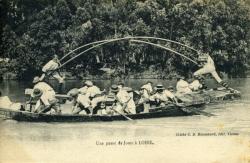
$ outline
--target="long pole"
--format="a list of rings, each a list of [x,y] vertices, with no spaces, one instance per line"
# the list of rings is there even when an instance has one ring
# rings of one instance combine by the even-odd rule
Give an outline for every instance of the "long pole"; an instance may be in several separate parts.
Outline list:
[[[59,68],[60,68],[67,64],[81,55],[91,50],[92,49],[99,47],[99,46],[107,44],[113,42],[123,40],[129,39],[126,37],[125,38],[115,39],[110,39],[109,41],[105,41],[96,45],[92,46],[92,47],[87,49],[73,57],[62,64]]]
[[[150,39],[164,41],[174,43],[188,48],[198,53],[199,52],[195,49],[189,46],[176,41],[171,40],[157,37],[140,36],[135,36],[133,37],[130,36],[122,38],[110,39],[102,40],[89,43],[79,47],[71,51],[62,57],[60,60],[61,61],[68,56],[78,50],[88,46],[93,45],[100,43],[112,41],[113,43],[113,41],[117,41],[127,39]]]
[[[151,45],[164,49],[174,53],[175,54],[176,54],[183,57],[197,65],[198,65],[198,63],[190,58],[178,52],[164,46],[157,44],[152,43],[150,42],[138,40],[133,40],[135,39],[129,41],[133,42],[142,43]]]
[[[123,38],[117,38],[115,39],[109,39],[97,41],[86,44],[75,49],[71,51],[62,57],[60,60],[61,61],[68,56],[78,50],[88,46],[93,45],[100,43],[112,41],[118,41],[122,39],[125,39]],[[128,39],[131,37],[126,37],[124,38]]]
[[[92,47],[87,49],[73,57],[67,61],[62,64],[59,68],[60,68],[67,64],[78,57],[87,52],[93,49],[103,45],[106,44],[113,42],[119,41],[121,40],[125,40],[130,39],[132,38],[130,37],[124,37],[126,38],[112,39],[111,39],[108,41],[103,42],[93,46]],[[185,58],[197,65],[198,65],[198,63],[190,58],[182,54],[171,49],[161,45],[152,43],[150,42],[139,40],[132,39],[133,40],[129,40],[133,42],[143,43],[155,46],[172,52]]]

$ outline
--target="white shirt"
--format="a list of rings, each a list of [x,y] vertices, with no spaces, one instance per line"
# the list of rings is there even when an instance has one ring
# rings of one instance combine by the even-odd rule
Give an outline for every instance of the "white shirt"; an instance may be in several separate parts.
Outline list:
[[[141,87],[142,88],[148,91],[148,94],[152,93],[153,91],[152,85],[149,83],[146,84]]]
[[[177,93],[183,93],[183,94],[192,92],[192,91],[189,87],[189,83],[182,79],[181,79],[177,82],[176,87]]]
[[[9,98],[8,96],[3,96],[1,97],[0,98],[0,108],[10,109],[10,107],[12,104],[12,103]]]
[[[189,88],[196,91],[197,90],[202,87],[202,84],[200,84],[199,80],[194,80],[193,82],[189,84]]]
[[[97,94],[101,94],[101,93],[100,89],[96,86],[90,86],[92,87],[88,87],[86,91],[86,96],[91,97],[93,97],[97,95]]]
[[[81,93],[79,94],[86,94],[88,88],[89,87],[85,86],[77,90]]]
[[[53,88],[51,86],[44,82],[40,82],[36,84],[33,89],[38,89],[42,91],[44,94],[44,92],[53,91],[54,92]]]
[[[157,99],[161,100],[159,101],[164,101],[164,102],[168,101],[168,97],[169,98],[173,99],[175,97],[173,93],[167,90],[162,91],[164,92],[158,92],[151,96],[150,99],[152,101],[156,100]]]
[[[43,72],[52,71],[58,68],[59,66],[59,64],[53,60],[50,60],[42,69]]]

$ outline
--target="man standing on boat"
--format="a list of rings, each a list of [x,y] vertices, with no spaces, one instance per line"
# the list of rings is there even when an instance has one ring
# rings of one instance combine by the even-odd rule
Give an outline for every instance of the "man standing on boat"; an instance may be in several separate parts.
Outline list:
[[[34,112],[43,113],[47,112],[48,111],[52,108],[57,112],[55,113],[60,113],[60,110],[57,104],[58,104],[58,100],[55,97],[55,92],[53,88],[46,83],[40,81],[39,77],[35,77],[33,81],[33,82],[35,85],[33,89],[32,99],[33,98],[39,98],[36,103],[35,107]]]
[[[61,87],[64,82],[64,77],[62,77],[58,69],[59,68],[61,64],[59,60],[57,55],[54,55],[52,59],[53,60],[51,60],[46,64],[45,65],[42,69],[43,74],[42,75],[40,78],[40,81],[43,81],[46,75],[47,76],[51,76],[56,79],[59,83],[60,85],[58,86]],[[61,88],[59,88],[60,91]]]
[[[215,66],[213,59],[208,55],[210,54],[204,53],[206,54],[201,54],[198,59],[199,63],[202,68],[201,68],[195,72],[194,73],[193,75],[200,80],[201,80],[201,75],[207,74],[209,73],[213,76],[216,81],[224,87],[228,89],[229,88],[228,84],[221,79],[216,71]]]

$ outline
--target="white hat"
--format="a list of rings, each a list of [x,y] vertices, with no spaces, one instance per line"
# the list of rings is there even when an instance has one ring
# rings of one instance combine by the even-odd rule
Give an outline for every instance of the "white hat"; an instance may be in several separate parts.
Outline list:
[[[33,83],[37,83],[41,80],[40,79],[37,75],[35,78],[34,76]]]
[[[84,82],[86,83],[85,84],[88,86],[93,86],[93,82],[89,80],[88,80]]]

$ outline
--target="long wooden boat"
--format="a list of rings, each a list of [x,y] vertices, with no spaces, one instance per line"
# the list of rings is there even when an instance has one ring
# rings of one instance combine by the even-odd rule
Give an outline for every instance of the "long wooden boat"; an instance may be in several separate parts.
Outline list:
[[[122,121],[127,120],[124,116],[120,115],[83,115],[61,114],[57,114],[59,115],[51,114],[42,114],[34,113],[26,111],[19,111],[8,109],[6,109],[0,108],[0,117],[4,118],[5,119],[12,119],[18,121],[39,122],[88,122],[109,121]],[[171,104],[161,108],[155,109],[150,109],[149,112],[145,113],[130,114],[126,114],[126,116],[134,120],[139,119],[146,119],[153,118],[168,117],[185,116],[198,114],[188,109],[191,107],[181,108]],[[201,104],[195,106],[195,108],[201,110]]]

